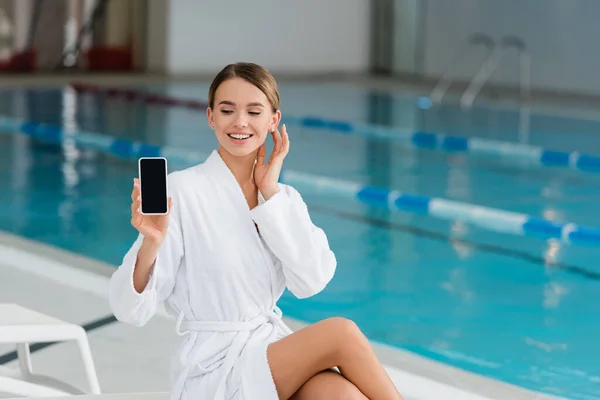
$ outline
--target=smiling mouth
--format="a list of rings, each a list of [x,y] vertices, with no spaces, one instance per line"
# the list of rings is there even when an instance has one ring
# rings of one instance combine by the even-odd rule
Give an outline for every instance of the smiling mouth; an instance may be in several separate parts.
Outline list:
[[[231,138],[237,140],[246,140],[253,136],[252,134],[226,134]]]

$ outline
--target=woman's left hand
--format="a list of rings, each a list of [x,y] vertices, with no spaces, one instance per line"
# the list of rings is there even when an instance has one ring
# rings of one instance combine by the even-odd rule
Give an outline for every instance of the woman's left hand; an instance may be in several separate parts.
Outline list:
[[[277,186],[283,162],[289,150],[289,139],[285,124],[283,124],[281,134],[277,128],[272,134],[274,145],[273,151],[267,163],[265,163],[266,151],[265,143],[260,147],[258,152],[257,161],[254,172],[254,178],[257,186],[266,201],[275,194],[278,190]]]

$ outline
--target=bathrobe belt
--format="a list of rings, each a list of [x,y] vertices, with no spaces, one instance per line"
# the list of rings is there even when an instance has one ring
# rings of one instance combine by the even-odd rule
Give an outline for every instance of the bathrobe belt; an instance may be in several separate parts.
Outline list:
[[[278,307],[274,305],[273,310],[268,310],[247,321],[205,321],[185,320],[181,312],[177,320],[176,330],[179,335],[193,334],[199,332],[237,332],[227,352],[222,364],[218,364],[213,368],[202,368],[196,365],[199,361],[207,358],[214,354],[214,349],[210,348],[210,340],[192,350],[195,340],[189,340],[185,348],[181,353],[182,361],[185,366],[174,385],[172,399],[179,399],[183,390],[185,382],[193,368],[200,371],[195,376],[203,375],[218,367],[222,368],[222,380],[218,387],[218,391],[215,395],[215,400],[224,399],[224,392],[227,378],[250,336],[250,332],[269,322],[281,327],[287,333],[293,333],[282,322],[282,313]]]

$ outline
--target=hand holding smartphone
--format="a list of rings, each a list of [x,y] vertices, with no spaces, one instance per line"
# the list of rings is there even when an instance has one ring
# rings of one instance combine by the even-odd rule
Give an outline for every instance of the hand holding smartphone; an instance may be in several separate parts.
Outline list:
[[[134,187],[132,193],[132,216],[131,223],[144,237],[156,245],[160,245],[166,236],[171,206],[171,199],[168,195],[167,174],[168,174],[166,157],[143,157],[138,160],[139,179],[134,179]]]
[[[144,215],[166,215],[168,212],[167,161],[165,157],[143,157],[138,160],[139,177],[141,186],[141,213]]]

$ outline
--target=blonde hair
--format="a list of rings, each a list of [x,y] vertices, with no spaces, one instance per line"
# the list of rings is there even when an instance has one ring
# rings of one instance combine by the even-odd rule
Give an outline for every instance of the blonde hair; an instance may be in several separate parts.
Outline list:
[[[223,68],[216,76],[210,86],[208,95],[209,107],[213,110],[215,94],[219,86],[227,80],[238,77],[252,84],[262,91],[266,96],[272,108],[273,113],[280,109],[280,100],[277,83],[272,74],[265,68],[257,64],[244,62],[239,62],[234,64],[230,64]]]

